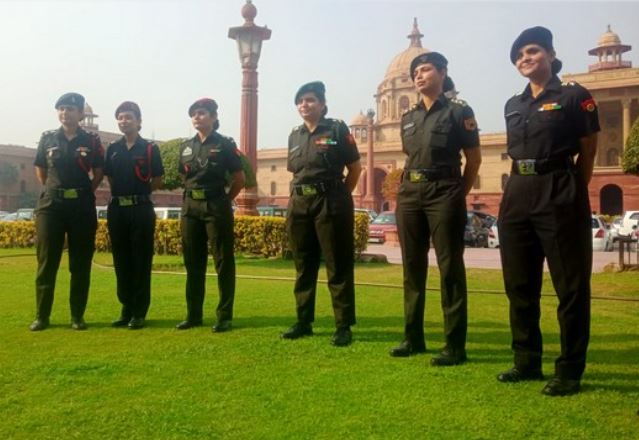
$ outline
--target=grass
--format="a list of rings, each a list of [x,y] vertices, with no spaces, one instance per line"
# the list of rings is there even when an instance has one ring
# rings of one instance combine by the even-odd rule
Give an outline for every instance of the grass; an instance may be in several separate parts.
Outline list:
[[[328,343],[334,324],[326,285],[319,286],[315,336],[297,341],[281,341],[278,334],[295,321],[291,281],[238,279],[234,330],[226,335],[210,333],[217,297],[215,278],[209,278],[205,309],[207,326],[179,333],[173,326],[184,317],[184,275],[171,273],[155,274],[148,328],[136,332],[108,326],[120,311],[114,290],[115,278],[109,254],[96,255],[87,318],[90,328],[85,332],[74,332],[68,328],[68,274],[65,254],[60,272],[51,329],[35,334],[26,329],[33,317],[35,258],[22,252],[0,251],[0,281],[3,288],[0,316],[0,438],[80,438],[84,439],[137,438],[182,439],[205,438],[275,439],[382,439],[447,438],[481,439],[542,438],[635,439],[639,430],[639,301],[593,300],[592,336],[582,394],[566,398],[549,398],[540,394],[543,382],[506,385],[496,382],[495,374],[511,365],[508,305],[504,294],[469,294],[468,364],[441,370],[428,366],[429,359],[442,345],[442,321],[438,292],[428,292],[426,332],[429,354],[405,359],[390,359],[387,350],[402,339],[403,311],[401,288],[366,286],[357,287],[358,324],[354,329],[355,344],[346,348],[334,348]],[[592,292],[599,296],[639,299],[639,278],[634,273],[595,274]],[[559,349],[555,297],[543,297],[544,371],[550,375]],[[238,258],[238,275],[294,277],[291,261]],[[356,278],[361,282],[401,285],[401,266],[381,264],[357,265]],[[502,290],[501,271],[468,270],[469,289]],[[157,269],[182,271],[180,257],[155,257]],[[438,286],[438,271],[431,269],[430,288]],[[552,292],[548,279],[543,291]]]

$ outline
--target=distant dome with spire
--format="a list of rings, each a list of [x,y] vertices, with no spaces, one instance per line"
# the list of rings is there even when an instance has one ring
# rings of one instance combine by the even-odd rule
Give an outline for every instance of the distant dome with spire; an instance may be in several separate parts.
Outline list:
[[[422,47],[421,39],[424,35],[419,30],[416,17],[414,18],[412,31],[407,37],[410,41],[409,47],[394,57],[386,70],[385,79],[389,79],[401,76],[409,76],[410,64],[414,58],[421,54],[429,52],[431,51]]]

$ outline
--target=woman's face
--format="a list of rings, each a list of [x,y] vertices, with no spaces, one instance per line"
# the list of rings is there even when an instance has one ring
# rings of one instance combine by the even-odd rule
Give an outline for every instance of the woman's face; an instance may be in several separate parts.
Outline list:
[[[133,134],[138,132],[140,125],[141,121],[137,119],[134,113],[129,111],[125,111],[118,113],[117,118],[118,127],[123,134]]]
[[[77,127],[84,116],[82,111],[80,111],[78,107],[70,105],[62,105],[57,108],[58,116],[59,120],[63,126],[68,127]]]
[[[199,132],[209,133],[213,130],[214,124],[217,119],[217,114],[215,113],[212,114],[207,110],[203,108],[199,108],[194,110],[192,116],[191,116],[193,127]]]
[[[427,63],[425,64],[421,64],[416,67],[414,71],[414,83],[418,91],[423,94],[438,94],[442,92],[444,79],[445,79],[447,70],[445,68],[440,71],[432,63]]]
[[[320,102],[316,95],[312,92],[308,92],[300,96],[297,102],[297,108],[300,115],[305,121],[311,121],[315,122],[320,120],[325,107],[325,103]]]
[[[555,57],[554,51],[550,52],[545,49],[541,46],[536,44],[530,44],[519,49],[515,65],[522,76],[531,79],[544,78],[552,76],[551,64]]]

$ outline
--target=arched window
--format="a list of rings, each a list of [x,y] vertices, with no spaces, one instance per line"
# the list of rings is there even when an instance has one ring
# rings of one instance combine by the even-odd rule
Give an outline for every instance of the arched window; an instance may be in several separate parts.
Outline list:
[[[270,194],[272,195],[276,195],[277,187],[276,182],[272,181],[270,184]]]
[[[475,180],[473,184],[473,189],[480,189],[481,186],[480,181],[480,177],[481,176],[477,175]]]
[[[358,138],[360,137],[360,130],[361,129],[357,128],[355,130],[355,137]]]
[[[606,155],[606,166],[618,166],[619,164],[619,151],[615,148],[611,148],[607,150]]]
[[[399,100],[399,114],[402,115],[409,108],[410,104],[409,98],[406,96],[401,96]]]
[[[509,175],[507,174],[502,174],[501,177],[501,187],[502,191],[504,190],[509,178]]]
[[[363,128],[361,131],[361,140],[363,141],[367,141],[367,129]]]
[[[387,104],[385,100],[383,101],[382,102],[382,119],[386,119],[387,115]]]

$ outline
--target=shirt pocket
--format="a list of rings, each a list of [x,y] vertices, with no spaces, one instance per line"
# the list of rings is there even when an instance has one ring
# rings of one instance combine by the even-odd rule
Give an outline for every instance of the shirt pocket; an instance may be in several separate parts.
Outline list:
[[[411,122],[404,123],[401,128],[401,136],[403,148],[404,150],[409,156],[419,148],[419,139],[417,127],[417,123],[414,121],[409,121]]]
[[[75,161],[78,167],[84,171],[88,173],[91,169],[92,163],[92,150],[88,147],[80,146],[75,149],[74,155]]]
[[[302,145],[297,145],[290,148],[289,147],[287,165],[289,171],[293,173],[297,173],[302,169],[304,165],[302,151]]]
[[[46,158],[48,167],[53,168],[54,168],[58,165],[62,155],[60,148],[57,146],[53,146],[46,149]]]

